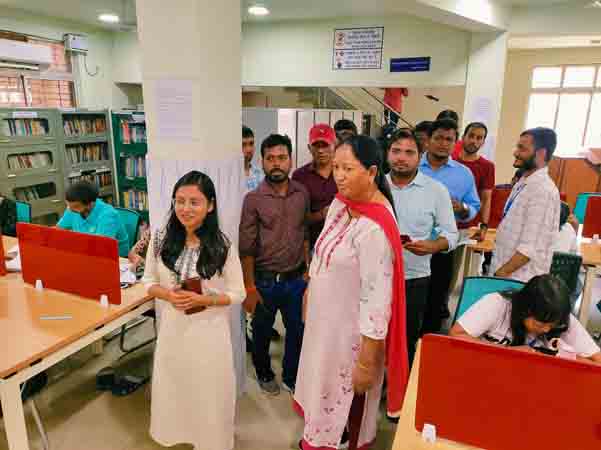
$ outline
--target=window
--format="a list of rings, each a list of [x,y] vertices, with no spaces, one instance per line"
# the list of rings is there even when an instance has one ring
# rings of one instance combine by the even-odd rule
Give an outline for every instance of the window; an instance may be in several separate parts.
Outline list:
[[[11,36],[0,36],[1,37],[50,47],[53,55],[53,62],[48,70],[42,73],[19,72],[12,70],[0,70],[0,107],[23,107],[27,106],[36,107],[67,108],[76,106],[74,91],[74,85],[70,57],[65,51],[63,43],[57,42],[52,42],[11,34]]]
[[[544,67],[537,67],[533,70],[531,84],[531,92],[529,100],[526,127],[531,128],[539,126],[549,127],[556,130],[558,137],[558,144],[556,152],[557,156],[573,156],[579,153],[583,147],[601,147],[601,64],[591,64],[589,65],[579,65]]]

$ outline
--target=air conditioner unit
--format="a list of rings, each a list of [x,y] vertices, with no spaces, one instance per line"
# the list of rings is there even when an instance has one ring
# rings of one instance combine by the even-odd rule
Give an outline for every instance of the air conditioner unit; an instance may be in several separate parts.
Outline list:
[[[52,52],[51,48],[44,46],[22,42],[3,39],[0,39],[0,68],[16,70],[41,71],[47,70],[53,61]]]

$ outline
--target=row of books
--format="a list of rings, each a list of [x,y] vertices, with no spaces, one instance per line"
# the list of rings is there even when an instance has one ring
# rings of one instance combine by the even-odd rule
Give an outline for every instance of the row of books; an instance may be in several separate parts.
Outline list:
[[[109,152],[107,143],[88,143],[88,144],[66,145],[66,152],[71,164],[76,164],[94,161],[109,160]]]
[[[49,130],[48,121],[45,119],[6,119],[2,120],[1,131],[4,136],[39,136],[48,134]]]
[[[66,136],[80,136],[90,134],[96,134],[105,133],[107,130],[106,121],[104,117],[99,118],[63,118],[64,132]]]
[[[122,119],[120,123],[120,137],[122,144],[143,143],[147,143],[146,129],[145,124],[141,123],[139,124],[135,124],[131,123],[126,120]]]
[[[69,177],[70,184],[76,183],[80,181],[87,181],[95,184],[100,188],[112,185],[112,172],[102,172],[100,173],[86,173],[79,175]]]
[[[24,187],[15,189],[14,192],[15,197],[18,201],[29,202],[57,195],[56,194],[56,187],[54,183],[45,183],[32,186]]]
[[[125,176],[128,177],[146,177],[146,171],[145,156],[140,156],[138,157],[130,157],[126,158],[124,162]]]
[[[133,190],[123,191],[123,207],[136,210],[143,211],[148,210],[148,194],[143,191]]]
[[[35,169],[47,167],[52,165],[52,157],[50,152],[36,152],[38,153],[33,153],[14,155],[9,155],[7,159],[8,165],[10,170],[27,169]]]

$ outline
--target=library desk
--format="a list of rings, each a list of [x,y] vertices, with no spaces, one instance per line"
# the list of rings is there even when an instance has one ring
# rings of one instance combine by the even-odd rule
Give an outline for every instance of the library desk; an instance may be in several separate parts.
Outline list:
[[[70,294],[48,289],[40,293],[32,286],[24,283],[19,273],[13,273],[0,278],[0,340],[2,344],[0,355],[0,396],[4,417],[4,422],[10,450],[29,450],[23,406],[20,393],[20,384],[98,340],[154,307],[154,300],[146,295],[144,287],[139,283],[122,291],[122,303],[104,308],[98,302]],[[17,243],[16,239],[3,237],[5,252]],[[72,316],[67,320],[42,320],[41,316],[67,316]]]
[[[419,376],[420,354],[420,343],[418,343],[414,361],[408,384],[399,422],[397,426],[394,440],[392,450],[476,450],[476,447],[438,438],[435,443],[429,443],[423,440],[420,432],[415,429],[415,416]]]

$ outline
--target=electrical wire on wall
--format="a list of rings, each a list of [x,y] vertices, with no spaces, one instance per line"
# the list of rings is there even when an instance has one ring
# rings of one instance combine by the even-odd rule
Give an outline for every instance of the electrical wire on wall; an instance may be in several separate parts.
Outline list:
[[[83,57],[84,65],[85,70],[88,76],[93,77],[97,76],[98,75],[100,70],[98,65],[96,65],[96,68],[94,73],[91,73],[88,68],[87,63],[87,53],[84,53]]]

